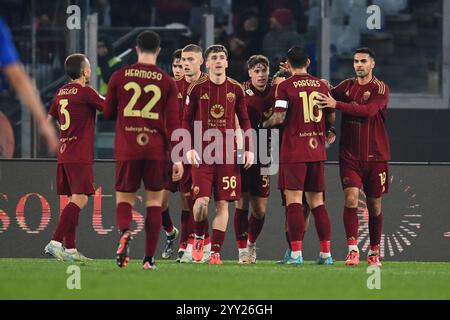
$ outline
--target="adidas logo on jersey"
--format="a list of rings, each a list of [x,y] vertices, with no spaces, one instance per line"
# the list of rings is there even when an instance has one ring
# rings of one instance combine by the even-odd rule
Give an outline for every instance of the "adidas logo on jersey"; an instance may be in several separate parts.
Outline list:
[[[232,191],[231,195],[230,193],[230,197],[235,197],[236,195],[235,191]]]
[[[252,90],[251,89],[247,89],[246,92],[249,96],[253,96],[254,94]]]
[[[177,97],[179,98],[177,99],[183,99],[183,97],[181,93],[182,92],[179,92]]]
[[[210,99],[208,94],[207,93],[203,94],[200,98],[202,100],[209,100]]]

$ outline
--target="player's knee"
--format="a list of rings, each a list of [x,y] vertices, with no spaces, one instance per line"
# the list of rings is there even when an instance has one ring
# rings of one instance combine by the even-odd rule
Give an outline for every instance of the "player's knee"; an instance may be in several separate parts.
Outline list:
[[[249,203],[248,199],[247,202],[245,199],[241,198],[240,200],[236,201],[236,208],[243,210],[249,210]]]
[[[197,208],[202,209],[206,207],[208,207],[209,203],[209,198],[207,197],[201,197],[197,199],[196,198],[194,206]]]
[[[265,217],[266,211],[265,213],[265,208],[260,208],[262,207],[255,209],[252,211],[252,215],[257,219],[259,220]]]
[[[161,204],[161,208],[163,212],[164,211],[167,210],[168,206],[168,200],[164,199],[163,200]]]
[[[367,198],[367,205],[368,211],[370,216],[377,216],[381,214],[381,199],[373,199]]]
[[[252,213],[253,216],[258,219],[262,219],[265,216],[266,212],[266,207],[265,203],[256,203],[253,208]]]
[[[228,208],[228,203],[225,201],[217,201],[216,204],[216,213],[220,213],[226,210],[227,212]]]
[[[347,194],[345,198],[345,206],[348,208],[356,208],[358,205],[358,196],[353,194]]]
[[[86,195],[73,195],[71,201],[77,205],[81,209],[82,209],[87,205],[88,201],[88,196]]]

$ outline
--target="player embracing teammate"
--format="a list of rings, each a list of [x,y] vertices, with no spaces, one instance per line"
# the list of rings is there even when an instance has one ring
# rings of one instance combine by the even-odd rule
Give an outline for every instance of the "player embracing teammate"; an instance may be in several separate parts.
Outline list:
[[[302,246],[302,240],[305,228],[304,209],[302,201],[303,193],[314,217],[316,229],[320,240],[320,250],[318,264],[334,264],[330,251],[330,222],[328,213],[324,204],[324,194],[325,188],[324,165],[326,158],[325,142],[326,136],[325,112],[316,104],[316,99],[321,93],[327,95],[331,92],[325,82],[308,74],[307,71],[310,61],[304,48],[292,47],[287,54],[287,65],[293,75],[279,84],[276,89],[274,114],[263,124],[265,128],[270,127],[284,123],[280,153],[279,188],[284,192],[287,211],[287,222],[291,251],[290,257],[285,264],[303,265]]]
[[[388,162],[390,158],[390,149],[388,137],[384,124],[387,112],[387,107],[389,96],[389,87],[372,74],[375,66],[375,55],[372,49],[366,47],[355,50],[353,65],[357,77],[345,80],[332,90],[333,96],[327,95],[320,95],[318,99],[323,107],[339,110],[342,112],[340,147],[340,175],[345,197],[345,204],[343,216],[348,246],[348,254],[346,260],[346,265],[359,265],[358,234],[358,220],[357,211],[359,195],[359,191],[362,186],[366,196],[369,217],[369,226],[370,248],[367,259],[370,266],[381,266],[379,247],[382,233],[383,217],[381,209],[382,195],[388,192],[389,183],[388,176]]]

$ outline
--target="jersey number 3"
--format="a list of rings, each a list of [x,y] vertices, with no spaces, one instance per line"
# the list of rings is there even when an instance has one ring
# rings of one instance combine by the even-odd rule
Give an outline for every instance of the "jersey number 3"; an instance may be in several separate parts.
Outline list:
[[[160,100],[161,96],[161,91],[159,87],[152,84],[146,85],[143,89],[145,93],[153,92],[153,96],[144,107],[140,110],[134,110],[135,105],[142,93],[141,87],[138,83],[134,82],[129,82],[123,86],[126,91],[132,90],[134,91],[132,96],[130,100],[124,109],[124,116],[127,117],[142,117],[142,118],[155,120],[159,119],[159,113],[150,111],[155,107],[156,103]]]
[[[68,99],[62,99],[59,101],[60,105],[60,112],[64,117],[64,124],[60,125],[60,130],[64,131],[68,129],[70,125],[70,114],[68,110],[66,109],[68,105]]]

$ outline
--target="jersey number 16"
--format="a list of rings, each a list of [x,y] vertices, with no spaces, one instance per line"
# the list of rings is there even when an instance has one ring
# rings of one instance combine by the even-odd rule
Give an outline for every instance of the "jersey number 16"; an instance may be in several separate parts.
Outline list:
[[[309,123],[311,121],[315,122],[319,122],[322,118],[322,110],[318,108],[318,113],[316,116],[314,113],[314,107],[316,104],[316,99],[319,95],[319,92],[315,91],[311,92],[308,97],[308,92],[304,91],[303,91],[299,93],[299,95],[302,100],[304,117],[304,121],[305,123]]]

